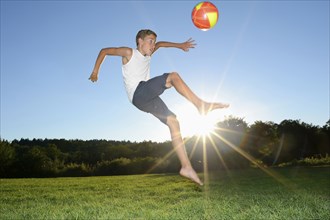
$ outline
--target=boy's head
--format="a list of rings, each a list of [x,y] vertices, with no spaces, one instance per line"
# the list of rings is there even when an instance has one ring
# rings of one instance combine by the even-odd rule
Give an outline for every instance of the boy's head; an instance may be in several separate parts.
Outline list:
[[[137,35],[136,38],[137,47],[141,54],[142,54],[145,56],[151,56],[153,53],[155,49],[156,41],[156,37],[157,37],[156,33],[150,30],[140,30]]]
[[[136,38],[136,43],[138,48],[139,44],[139,39],[145,40],[144,39],[145,37],[150,35],[154,35],[154,37],[157,37],[157,34],[153,31],[148,29],[145,29],[141,30],[137,33]]]

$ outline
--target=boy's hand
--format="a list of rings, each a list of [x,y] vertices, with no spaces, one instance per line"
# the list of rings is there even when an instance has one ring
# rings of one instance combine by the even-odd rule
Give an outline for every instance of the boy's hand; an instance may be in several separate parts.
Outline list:
[[[191,38],[190,38],[185,42],[181,43],[181,49],[187,52],[187,50],[188,52],[190,48],[195,48],[196,44],[194,40]]]
[[[98,73],[93,71],[89,78],[89,80],[93,81],[91,82],[96,82],[98,79]]]

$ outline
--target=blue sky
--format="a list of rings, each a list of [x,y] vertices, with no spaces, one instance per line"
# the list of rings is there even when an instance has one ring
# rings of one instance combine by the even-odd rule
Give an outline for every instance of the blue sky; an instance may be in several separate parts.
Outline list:
[[[1,1],[1,138],[9,140],[27,138],[101,139],[141,141],[145,140],[162,141],[170,139],[168,129],[153,116],[139,111],[128,100],[124,87],[121,72],[121,59],[117,57],[107,57],[101,68],[99,81],[93,85],[88,79],[99,51],[105,47],[127,46],[135,48],[135,37],[138,30],[146,28],[154,30],[158,35],[157,40],[162,41],[182,42],[191,37],[197,42],[197,47],[186,53],[176,49],[161,49],[152,56],[151,75],[156,76],[166,72],[177,71],[192,89],[204,99],[231,103],[230,109],[213,111],[210,117],[221,119],[229,115],[244,118],[250,125],[257,120],[279,123],[285,119],[299,119],[304,122],[322,126],[329,120],[329,1],[211,1],[217,6],[220,13],[219,21],[214,28],[206,32],[201,31],[194,27],[191,21],[191,11],[199,1],[31,1]],[[193,106],[172,89],[165,92],[162,97],[172,111],[176,113],[181,123],[183,136],[191,135],[191,127],[198,125],[198,115]]]

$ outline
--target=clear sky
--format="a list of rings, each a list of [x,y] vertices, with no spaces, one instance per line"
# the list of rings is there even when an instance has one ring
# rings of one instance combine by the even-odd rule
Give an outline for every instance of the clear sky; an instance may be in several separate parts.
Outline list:
[[[141,29],[153,29],[158,35],[157,40],[162,41],[182,42],[192,37],[198,45],[187,53],[177,49],[160,49],[152,56],[151,75],[156,76],[166,72],[177,71],[192,89],[204,99],[221,101],[230,103],[231,107],[226,110],[218,110],[211,113],[218,119],[231,115],[244,118],[247,123],[251,124],[258,120],[279,123],[285,119],[299,119],[304,122],[322,126],[329,120],[329,1],[314,1],[211,1],[217,6],[220,13],[219,21],[213,29],[203,32],[194,27],[191,21],[191,11],[198,1],[1,1],[1,138],[9,140],[24,138],[100,139],[140,141],[146,140],[161,141],[170,139],[168,129],[154,117],[138,110],[128,100],[124,87],[121,72],[121,59],[117,57],[107,57],[101,67],[99,81],[93,84],[88,79],[100,49],[107,47],[127,46],[135,48],[135,35]],[[198,123],[197,110],[172,89],[165,92],[162,97],[172,111],[176,113],[181,123],[183,135],[191,135],[191,128]]]

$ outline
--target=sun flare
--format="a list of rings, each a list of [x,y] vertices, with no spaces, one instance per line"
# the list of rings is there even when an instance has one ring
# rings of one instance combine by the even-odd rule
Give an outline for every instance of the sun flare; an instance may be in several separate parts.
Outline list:
[[[220,121],[220,119],[219,112],[210,112],[209,114],[205,115],[200,115],[197,111],[196,109],[189,105],[185,105],[180,107],[180,109],[176,112],[178,112],[177,116],[180,122],[181,128],[182,136],[187,137],[195,136],[195,135],[200,137],[207,136],[214,131],[216,127],[216,123]]]
[[[201,136],[206,136],[213,132],[216,126],[215,127],[216,122],[213,118],[206,116],[199,116],[198,120],[197,118],[196,121],[196,135]]]

